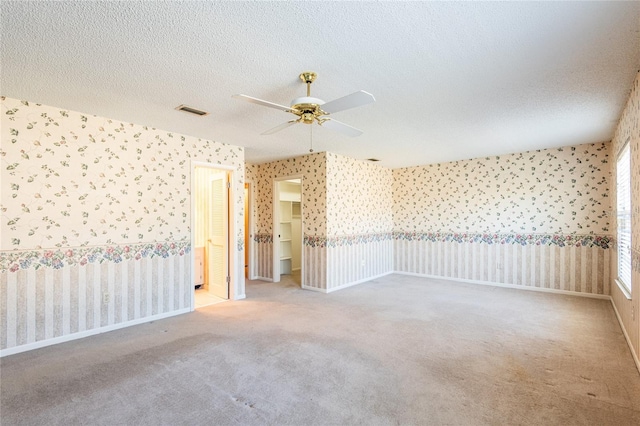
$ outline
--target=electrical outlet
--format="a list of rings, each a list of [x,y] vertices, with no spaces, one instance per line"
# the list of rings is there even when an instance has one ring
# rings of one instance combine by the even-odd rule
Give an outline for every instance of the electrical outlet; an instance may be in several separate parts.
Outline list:
[[[109,304],[110,302],[110,295],[107,291],[103,292],[103,304]]]
[[[362,259],[361,262],[361,267],[363,267],[364,269],[365,265],[365,259]]]
[[[496,262],[496,269],[498,270],[502,270],[502,264],[498,262],[497,264]]]

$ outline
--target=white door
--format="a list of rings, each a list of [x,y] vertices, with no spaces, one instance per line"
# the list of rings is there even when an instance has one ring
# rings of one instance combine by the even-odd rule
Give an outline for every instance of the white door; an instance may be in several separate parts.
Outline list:
[[[208,282],[209,292],[218,297],[225,299],[229,299],[228,264],[228,197],[229,191],[227,173],[226,172],[213,175],[211,181],[211,208],[209,218],[208,230],[209,234],[208,239]]]

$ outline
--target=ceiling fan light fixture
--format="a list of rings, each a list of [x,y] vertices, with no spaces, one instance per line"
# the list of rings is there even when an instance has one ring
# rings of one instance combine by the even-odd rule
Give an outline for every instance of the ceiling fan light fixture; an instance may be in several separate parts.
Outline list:
[[[344,110],[353,108],[375,102],[375,98],[369,93],[361,90],[326,103],[321,99],[310,96],[310,87],[317,77],[317,73],[307,71],[300,74],[299,77],[307,86],[306,95],[292,100],[289,107],[242,94],[233,95],[234,98],[241,99],[248,102],[280,110],[289,113],[293,114],[299,118],[288,122],[262,133],[264,135],[268,135],[284,129],[295,123],[324,125],[326,127],[350,137],[355,137],[361,135],[362,131],[333,119],[329,117],[330,114]]]

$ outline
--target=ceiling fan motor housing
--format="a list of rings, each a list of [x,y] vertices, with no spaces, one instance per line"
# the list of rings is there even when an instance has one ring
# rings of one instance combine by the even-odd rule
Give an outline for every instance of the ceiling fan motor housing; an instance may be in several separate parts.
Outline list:
[[[322,100],[310,96],[310,88],[313,81],[317,78],[317,74],[309,71],[300,74],[300,79],[307,85],[307,91],[306,96],[297,98],[291,102],[289,107],[242,94],[234,95],[234,97],[242,99],[249,102],[268,107],[273,108],[296,115],[297,119],[288,121],[274,128],[262,133],[264,135],[269,135],[280,131],[288,127],[297,123],[310,124],[316,123],[325,127],[342,133],[348,136],[353,137],[361,135],[362,131],[340,122],[327,117],[329,114],[375,102],[375,98],[371,94],[361,90],[326,103]]]
[[[301,97],[294,99],[291,103],[291,108],[293,112],[301,117],[302,121],[306,124],[312,124],[316,118],[326,114],[320,107],[320,105],[324,104],[324,101],[320,99],[311,97]]]

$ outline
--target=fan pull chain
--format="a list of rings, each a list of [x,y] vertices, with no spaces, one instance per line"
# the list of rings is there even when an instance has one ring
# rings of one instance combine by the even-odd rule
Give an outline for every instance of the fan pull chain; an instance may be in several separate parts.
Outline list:
[[[311,124],[310,127],[310,148],[309,152],[312,153],[314,152],[313,147],[313,139],[312,135],[313,131],[313,124]]]

